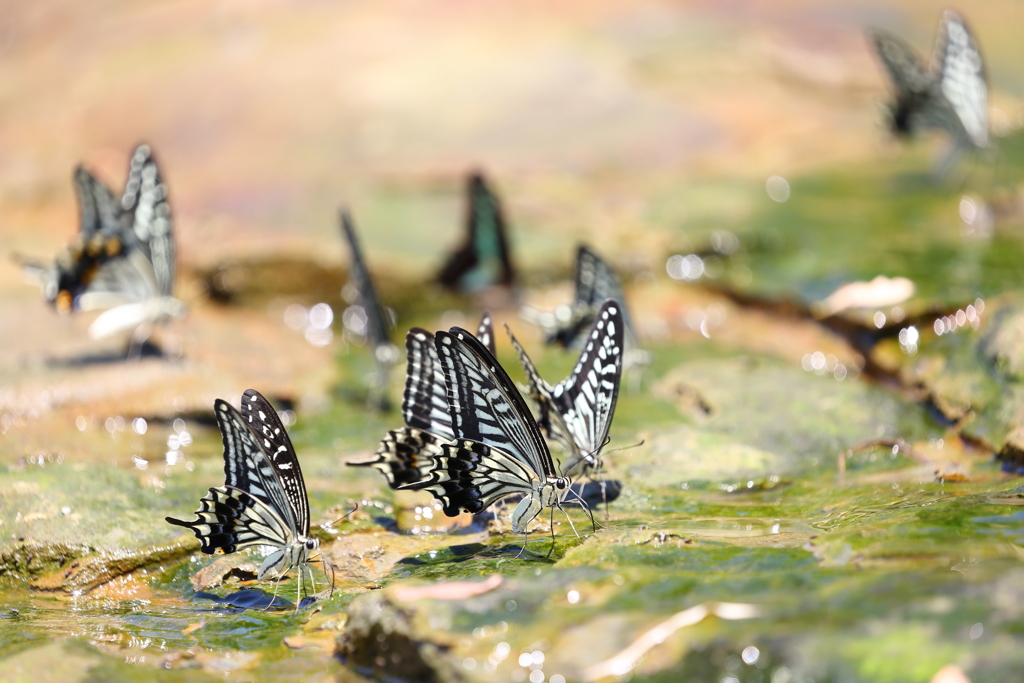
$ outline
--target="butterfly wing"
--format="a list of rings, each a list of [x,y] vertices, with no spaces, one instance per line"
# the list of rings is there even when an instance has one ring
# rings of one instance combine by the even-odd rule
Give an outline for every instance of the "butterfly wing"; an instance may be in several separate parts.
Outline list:
[[[476,336],[492,355],[496,357],[496,350],[492,318],[489,310],[484,310]]]
[[[869,32],[869,36],[876,51],[897,91],[897,97],[925,94],[933,87],[934,76],[909,44],[892,34],[884,31],[875,30]]]
[[[191,529],[200,541],[202,553],[212,554],[219,549],[226,553],[232,553],[252,546],[271,545],[277,547],[286,546],[294,537],[293,533],[271,507],[264,502],[240,490],[227,486],[212,488],[200,501],[200,506],[196,513],[196,519],[190,522],[169,517],[164,518],[169,523]]]
[[[454,326],[448,333],[438,332],[435,336],[435,346],[445,375],[449,408],[455,437],[476,441],[502,451],[524,464],[546,480],[556,477],[550,454],[538,427],[523,398],[504,370],[481,342],[465,330]]]
[[[441,444],[441,453],[434,458],[434,467],[423,481],[400,487],[404,489],[424,489],[430,491],[442,504],[444,513],[451,518],[464,511],[476,514],[504,496],[517,493],[528,494],[536,490],[539,482],[536,472],[527,465],[503,450],[475,441],[458,439],[453,442]]]
[[[955,11],[948,10],[943,14],[935,49],[935,63],[943,96],[952,108],[969,139],[975,146],[982,147],[988,145],[988,98],[985,67],[978,45],[966,23]]]
[[[390,345],[390,336],[384,313],[380,305],[369,271],[365,263],[352,221],[347,211],[341,211],[342,232],[349,247],[351,258],[350,276],[359,293],[359,304],[364,310],[367,320],[366,335],[367,339],[374,348]]]
[[[286,499],[296,530],[306,537],[309,533],[310,519],[307,493],[298,459],[285,429],[277,412],[265,397],[253,389],[247,389],[242,396],[242,417],[269,459],[277,479]]]
[[[393,490],[405,485],[417,483],[425,480],[434,464],[435,456],[440,455],[443,440],[427,431],[410,427],[404,427],[389,431],[382,441],[372,460],[345,463],[350,466],[364,467],[372,467],[379,470]]]
[[[615,300],[606,300],[601,307],[584,348],[572,373],[567,379],[555,386],[552,392],[552,401],[561,414],[584,461],[596,464],[598,453],[603,446],[614,414],[620,382],[623,362],[624,324],[620,305]]]
[[[475,173],[470,175],[467,188],[469,203],[466,240],[460,248],[452,254],[438,276],[439,283],[448,288],[475,294],[488,286],[497,285],[512,286],[514,279],[514,271],[507,243],[505,222],[498,198],[490,189],[482,175]]]
[[[88,240],[96,233],[104,231],[110,232],[117,229],[120,213],[120,208],[110,189],[82,166],[77,166],[74,172],[74,182],[76,195],[79,207],[79,215],[80,233],[83,240]]]
[[[409,427],[433,433],[446,441],[454,438],[448,404],[444,373],[440,364],[434,344],[434,335],[420,328],[413,328],[406,334],[407,372],[402,408],[403,419]]]
[[[215,414],[222,438],[224,456],[225,486],[247,493],[260,500],[276,512],[285,522],[288,527],[298,533],[299,528],[294,516],[290,502],[273,463],[258,441],[257,436],[249,428],[247,421],[227,402],[217,399],[215,403]]]
[[[553,388],[539,374],[531,360],[510,329],[506,324],[506,331],[517,354],[528,381],[530,397],[534,402],[538,413],[537,422],[539,427],[548,438],[559,443],[567,454],[575,455],[579,452],[571,431],[565,423],[562,412],[556,404],[553,395]]]
[[[150,262],[157,286],[156,294],[170,297],[173,290],[176,258],[173,237],[173,226],[167,188],[162,178],[157,164],[148,145],[143,144],[136,147],[131,157],[128,178],[121,202],[122,208],[130,217],[130,233],[134,238],[138,248]]]

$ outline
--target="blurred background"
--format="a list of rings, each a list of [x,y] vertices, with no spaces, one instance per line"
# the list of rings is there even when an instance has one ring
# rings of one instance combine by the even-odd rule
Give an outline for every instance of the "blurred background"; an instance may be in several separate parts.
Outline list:
[[[338,231],[338,208],[350,208],[383,303],[397,310],[396,344],[409,326],[475,325],[481,304],[426,285],[463,238],[465,173],[481,168],[503,200],[520,281],[519,302],[547,310],[570,302],[573,249],[586,240],[618,270],[653,365],[623,393],[613,433],[617,446],[648,438],[647,448],[630,455],[622,528],[646,529],[653,501],[675,512],[678,532],[713,535],[705,564],[674,559],[678,592],[645,592],[640,608],[684,609],[699,599],[794,597],[815,613],[785,612],[807,627],[789,653],[799,662],[811,641],[825,663],[841,643],[847,660],[878,664],[832,680],[927,681],[954,658],[933,647],[928,665],[906,676],[882,645],[914,664],[932,644],[934,615],[952,613],[951,593],[977,609],[949,618],[944,636],[966,668],[990,619],[1005,619],[998,639],[982,641],[993,670],[1018,671],[1020,581],[995,570],[977,594],[950,583],[982,556],[1019,564],[1021,540],[1003,541],[1004,523],[987,489],[1005,485],[990,457],[1024,421],[1024,316],[1010,312],[987,338],[980,316],[1001,297],[1018,309],[1024,242],[1024,39],[1024,2],[1000,0],[961,6],[987,60],[994,150],[963,158],[943,180],[930,173],[947,140],[934,134],[910,144],[893,139],[884,122],[890,85],[864,34],[867,26],[889,30],[929,57],[944,2],[713,1],[673,2],[489,0],[348,2],[251,0],[143,2],[0,1],[0,458],[15,474],[0,492],[4,522],[43,549],[89,527],[105,550],[169,542],[163,512],[185,515],[203,487],[221,481],[220,444],[209,420],[213,400],[254,387],[288,407],[318,516],[347,497],[394,502],[377,477],[356,478],[343,459],[373,452],[384,429],[398,426],[398,413],[371,416],[355,394],[374,364],[341,324],[348,253]],[[82,162],[120,194],[132,148],[150,142],[170,190],[178,255],[178,293],[190,314],[154,335],[166,356],[124,362],[125,337],[90,340],[86,332],[96,313],[59,317],[23,279],[11,253],[49,261],[78,231],[71,169]],[[982,472],[972,504],[935,521],[905,497],[881,465],[869,464],[854,493],[837,492],[834,453],[877,435],[905,439],[937,461]],[[663,585],[652,561],[667,537],[647,547],[638,532],[580,552],[560,577],[583,581],[571,567],[632,565],[627,591]],[[878,276],[909,278],[912,292],[902,299],[857,305],[821,326],[812,313],[841,285]],[[785,510],[724,497],[740,484],[769,496],[782,475],[808,473]],[[396,562],[428,547],[410,535],[392,534],[389,562],[348,579],[357,586],[388,577]],[[511,306],[497,311],[499,356],[511,358],[499,323],[510,321],[533,356],[541,337]],[[841,593],[856,628],[885,634],[849,645],[845,623],[820,606]],[[938,470],[926,458],[900,460],[900,480],[930,486]],[[188,564],[161,580],[167,604],[177,611],[190,580]],[[575,355],[537,351],[545,377],[557,381]],[[150,590],[146,579],[101,589],[114,605]],[[736,518],[749,516],[781,545],[742,540]],[[166,631],[190,647],[193,617],[183,607]],[[595,619],[580,644],[599,634],[624,641],[641,619],[615,632]],[[64,615],[64,603],[24,591],[20,602]],[[34,588],[80,590],[33,567]],[[103,513],[115,498],[137,537]],[[861,582],[832,591],[834,566]],[[98,609],[88,635],[108,632],[108,614]],[[921,589],[912,610],[888,598]],[[808,585],[828,595],[791,592],[785,578]],[[403,374],[401,361],[392,375],[392,400],[397,402]],[[879,571],[868,576],[850,568],[865,556]],[[359,528],[378,538],[380,517]],[[820,623],[840,633],[816,641]],[[552,641],[562,626],[543,616]],[[748,568],[733,574],[733,550]],[[834,530],[832,546],[811,540]],[[776,633],[768,621],[756,637]]]

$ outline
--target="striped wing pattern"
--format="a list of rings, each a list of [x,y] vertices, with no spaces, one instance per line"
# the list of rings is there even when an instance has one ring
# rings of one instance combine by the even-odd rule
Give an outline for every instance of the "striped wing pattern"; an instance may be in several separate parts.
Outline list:
[[[453,429],[457,437],[476,441],[502,451],[529,467],[539,476],[545,479],[553,479],[556,475],[550,454],[537,425],[523,398],[504,370],[481,342],[465,330],[453,326],[449,333],[439,332],[435,335],[435,344],[445,375]]]
[[[441,446],[445,441],[430,432],[410,427],[405,427],[389,431],[382,441],[372,460],[357,462],[347,462],[348,466],[374,467],[383,475],[392,489],[397,489],[403,486],[420,482],[426,478],[434,464],[434,458],[441,453]]]
[[[442,443],[455,439],[449,409],[444,375],[434,344],[434,335],[420,328],[412,328],[406,335],[407,369],[402,411],[406,427],[391,430],[384,436],[372,460],[346,463],[352,466],[368,466],[378,469],[393,489],[422,481],[427,477],[434,464],[433,459],[440,454]],[[489,312],[485,312],[477,335],[488,349],[493,349],[493,326]]]
[[[955,11],[947,10],[944,14],[940,26],[935,52],[942,94],[952,108],[964,130],[975,146],[984,148],[988,143],[988,100],[985,68],[978,45],[964,20]]]
[[[142,144],[136,147],[131,157],[128,178],[121,201],[122,209],[128,218],[138,248],[145,254],[151,265],[157,285],[157,295],[170,296],[173,290],[175,267],[175,250],[173,240],[173,226],[167,189],[149,145]]]
[[[553,388],[552,398],[573,437],[584,462],[596,469],[599,464],[598,454],[606,439],[615,410],[623,363],[624,325],[621,308],[616,300],[608,300],[602,305],[583,351],[571,375]]]
[[[247,389],[242,396],[242,416],[273,465],[281,486],[286,496],[298,531],[304,536],[309,534],[310,518],[306,488],[296,454],[285,429],[277,412],[265,397],[253,389]]]
[[[220,548],[228,552],[254,545],[287,546],[298,538],[299,531],[286,493],[273,463],[264,451],[242,416],[228,403],[219,399],[215,403],[215,413],[222,437],[225,462],[225,486],[211,489],[201,500],[196,520],[189,522],[167,517],[169,523],[190,528],[202,542],[204,552],[211,553]]]
[[[539,416],[538,423],[550,439],[560,442],[566,451],[574,456],[566,471],[582,460],[588,468],[597,469],[600,463],[598,455],[607,436],[614,413],[622,371],[625,328],[621,308],[615,300],[606,300],[599,310],[585,346],[570,376],[553,387],[543,380],[525,352],[509,330],[509,335],[522,363],[530,385],[530,393],[538,407]]]
[[[80,226],[80,234],[83,239],[87,240],[97,233],[104,232],[108,234],[117,231],[120,215],[120,208],[111,191],[104,183],[82,166],[77,166],[74,173],[74,182],[76,195],[79,206]]]
[[[167,522],[191,529],[201,542],[202,553],[213,554],[219,549],[226,553],[232,553],[249,547],[266,545],[281,546],[287,545],[292,538],[291,531],[278,515],[266,503],[240,490],[226,486],[212,488],[200,500],[200,507],[196,512],[196,520],[189,522],[167,517]]]
[[[441,446],[441,453],[434,458],[435,465],[428,478],[422,482],[406,487],[428,490],[440,501],[447,516],[456,516],[462,511],[476,514],[501,498],[514,493],[530,494],[538,488],[540,483],[537,474],[527,465],[504,451],[476,441],[457,439]]]
[[[443,371],[434,344],[434,335],[420,328],[413,328],[406,334],[407,368],[406,381],[402,407],[403,419],[409,427],[433,433],[444,440],[451,440],[454,436],[447,400],[447,393]]]
[[[622,304],[624,296],[620,280],[612,268],[594,251],[582,243],[577,249],[575,272],[575,296],[570,319],[558,327],[548,336],[547,343],[556,343],[566,348],[574,346],[584,332],[590,328],[603,302],[608,299],[614,299]],[[623,307],[622,311],[623,323],[627,329],[632,329],[628,313]]]
[[[570,455],[576,455],[579,449],[571,432],[566,424],[561,410],[556,406],[553,394],[554,388],[542,378],[526,352],[506,324],[506,331],[522,365],[529,384],[529,394],[537,409],[537,424],[547,438],[560,444],[563,450]]]

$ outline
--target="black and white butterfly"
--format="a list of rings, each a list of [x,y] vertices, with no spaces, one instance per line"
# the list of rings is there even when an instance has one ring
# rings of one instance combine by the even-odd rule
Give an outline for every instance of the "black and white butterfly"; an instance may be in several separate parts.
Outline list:
[[[895,87],[895,101],[890,105],[891,127],[898,135],[911,135],[929,128],[941,129],[951,135],[957,148],[981,148],[989,145],[988,94],[984,63],[976,41],[964,20],[955,11],[947,10],[942,16],[931,64],[925,65],[913,48],[901,39],[887,32],[875,30],[869,32],[869,36]]]
[[[465,241],[449,258],[437,276],[439,283],[446,288],[474,295],[494,285],[510,286],[514,284],[515,274],[506,236],[506,224],[498,198],[491,190],[480,173],[472,173],[468,180],[468,206]]]
[[[546,443],[525,401],[505,371],[482,343],[465,330],[455,327],[448,331],[435,334],[435,346],[445,378],[454,440],[441,445],[441,454],[434,456],[434,465],[425,480],[401,488],[429,490],[441,503],[446,516],[456,516],[462,511],[477,513],[506,496],[520,493],[523,497],[511,515],[514,533],[525,533],[527,526],[543,509],[559,507],[570,489],[571,479],[557,474]]]
[[[421,328],[412,328],[406,335],[407,370],[402,409],[405,426],[387,432],[372,460],[348,462],[349,466],[368,466],[378,469],[393,489],[425,480],[433,466],[433,458],[441,453],[441,444],[455,440],[448,403],[445,376],[434,345],[434,335]],[[489,311],[484,311],[476,336],[493,355],[494,351],[494,337],[492,320]]]
[[[580,356],[570,376],[553,386],[540,377],[533,363],[507,326],[507,331],[528,379],[530,396],[538,408],[538,424],[548,438],[560,444],[570,458],[562,472],[568,474],[578,473],[594,476],[600,472],[602,465],[600,452],[606,442],[617,400],[623,364],[624,348],[624,318],[621,306],[617,301],[609,299],[601,305]]]
[[[278,414],[268,401],[255,390],[249,389],[243,394],[241,414],[227,402],[219,399],[215,401],[215,413],[224,448],[225,485],[212,488],[201,499],[195,520],[190,522],[168,517],[167,522],[191,529],[200,541],[202,553],[213,554],[218,550],[231,553],[251,547],[264,546],[271,549],[259,568],[257,579],[282,578],[293,567],[299,568],[299,589],[301,593],[302,572],[311,562],[320,561],[326,569],[328,565],[319,551],[319,540],[310,536],[310,516],[306,489],[297,457]]]
[[[90,335],[97,339],[124,329],[135,329],[135,337],[147,338],[152,326],[185,315],[185,305],[173,296],[175,261],[172,220],[167,189],[148,145],[139,145],[132,154],[127,182],[120,203],[116,202],[109,188],[83,167],[76,168],[74,178],[80,213],[80,233],[71,245],[48,267],[26,264],[26,275],[40,285],[47,300],[61,312],[105,310],[90,326]]]
[[[366,265],[351,219],[347,211],[342,210],[340,216],[343,236],[349,248],[351,256],[349,285],[341,293],[356,310],[346,312],[342,318],[352,325],[352,332],[366,339],[372,349],[377,368],[370,395],[370,403],[384,411],[391,409],[387,389],[391,369],[398,357],[398,351],[390,338],[390,328],[393,322],[385,309],[380,304],[369,270]]]

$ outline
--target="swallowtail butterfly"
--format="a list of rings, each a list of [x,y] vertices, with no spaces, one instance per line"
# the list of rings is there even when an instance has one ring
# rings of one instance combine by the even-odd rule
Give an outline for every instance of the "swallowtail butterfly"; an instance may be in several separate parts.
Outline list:
[[[527,354],[506,325],[507,331],[526,374],[530,387],[529,392],[538,409],[538,424],[547,437],[560,444],[570,457],[564,472],[569,474],[578,469],[591,476],[601,470],[600,451],[605,444],[616,405],[623,363],[624,321],[622,309],[617,301],[607,299],[599,309],[582,352],[570,376],[553,387],[542,379]]]
[[[510,286],[514,284],[515,274],[507,242],[505,221],[497,196],[491,191],[482,175],[475,173],[470,175],[467,188],[469,200],[466,225],[467,235],[464,244],[451,255],[437,277],[440,284],[449,289],[474,295],[493,285]]]
[[[890,106],[892,128],[898,135],[909,135],[928,128],[938,128],[950,134],[959,148],[978,148],[988,146],[988,100],[985,67],[976,41],[963,19],[955,11],[947,10],[942,16],[931,65],[926,67],[912,47],[898,37],[883,31],[870,31],[870,38],[895,87],[895,100]]]
[[[384,411],[390,410],[390,402],[387,395],[387,389],[391,369],[397,360],[398,352],[390,339],[390,321],[386,311],[380,304],[370,274],[363,257],[353,224],[347,211],[343,210],[340,215],[343,236],[349,248],[351,256],[350,281],[357,293],[355,305],[361,308],[362,315],[357,318],[365,321],[363,329],[355,331],[365,337],[372,349],[377,368],[377,374],[370,395],[370,403]]]
[[[123,329],[148,329],[148,325],[166,322],[185,313],[184,304],[172,296],[175,266],[172,221],[166,186],[148,145],[139,145],[132,154],[127,182],[120,203],[116,202],[110,189],[81,166],[76,169],[74,177],[80,212],[80,232],[75,241],[47,268],[27,263],[26,274],[41,285],[45,298],[62,313],[107,309],[90,326],[91,337],[100,338]]]
[[[463,510],[475,514],[507,495],[518,494],[524,496],[512,514],[512,528],[515,533],[524,533],[528,525],[545,507],[558,507],[570,489],[570,478],[558,476],[543,437],[523,398],[505,371],[482,343],[465,330],[454,326],[448,333],[437,332],[434,342],[447,385],[447,399],[455,440],[441,445],[441,454],[434,456],[434,465],[424,481],[406,485],[401,488],[429,490],[441,503],[446,516],[456,516]]]
[[[584,332],[590,328],[602,304],[608,299],[619,301],[621,317],[626,330],[632,333],[632,327],[628,313],[622,305],[624,297],[619,278],[609,265],[595,252],[585,245],[580,244],[577,250],[574,283],[575,295],[568,320],[557,322],[555,328],[548,333],[546,343],[560,345],[565,348],[573,347],[581,340]]]
[[[257,579],[281,578],[293,567],[298,567],[301,592],[302,569],[316,560],[328,566],[319,551],[319,540],[310,536],[310,517],[306,490],[297,457],[278,414],[268,401],[255,390],[249,389],[242,396],[242,414],[220,398],[215,403],[215,413],[224,448],[225,485],[212,488],[201,499],[195,520],[190,522],[168,517],[167,522],[191,529],[200,541],[202,553],[213,554],[218,550],[229,553],[256,546],[268,546],[273,549],[260,566]]]
[[[441,444],[455,439],[450,417],[444,375],[434,344],[434,335],[420,328],[413,328],[406,335],[407,373],[401,412],[406,426],[389,431],[382,441],[372,460],[348,462],[349,466],[368,466],[378,469],[393,489],[424,480],[433,466],[433,457],[441,453]],[[485,311],[476,336],[494,355],[494,337],[492,320],[489,311]]]

